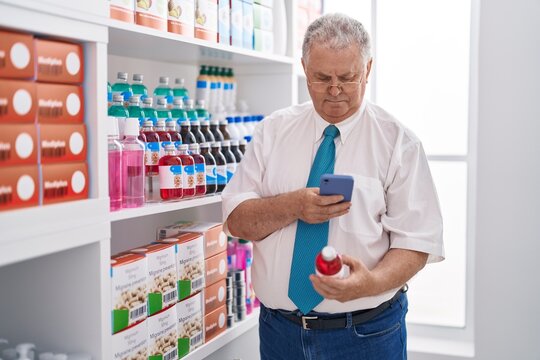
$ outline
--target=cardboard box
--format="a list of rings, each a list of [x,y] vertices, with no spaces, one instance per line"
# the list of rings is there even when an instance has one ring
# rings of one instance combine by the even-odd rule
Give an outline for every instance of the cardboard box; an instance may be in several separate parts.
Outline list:
[[[169,308],[149,317],[147,320],[148,328],[148,346],[149,354],[148,359],[174,360],[178,358],[178,326],[177,324],[178,318],[176,305]]]
[[[205,258],[208,258],[224,251],[227,249],[227,236],[223,231],[223,224],[216,222],[204,222],[180,221],[171,225],[164,227],[158,229],[157,238],[162,239],[175,236],[179,234],[187,232],[196,233],[200,233],[204,235]]]
[[[38,146],[36,125],[32,124],[0,124],[0,167],[7,166],[37,164],[38,162]]]
[[[253,3],[244,2],[242,3],[243,19],[243,47],[247,49],[253,49],[254,24],[253,13]]]
[[[62,83],[71,84],[81,84],[84,79],[84,59],[82,46],[78,44],[40,39],[35,39],[35,48],[37,60],[37,72],[36,77],[37,81],[42,82]]]
[[[206,287],[204,291],[204,313],[207,314],[213,311],[226,304],[226,280],[221,280],[216,283],[212,285]]]
[[[123,253],[111,257],[111,268],[110,273],[111,279],[112,309],[112,328],[113,334],[118,332],[134,324],[147,318],[148,276],[148,270],[147,261],[144,255],[127,253]]]
[[[34,51],[34,40],[32,35],[17,33],[1,30],[0,31],[0,78],[33,79],[35,76],[35,71],[34,60],[35,56]]]
[[[148,264],[148,315],[150,316],[164,309],[176,304],[178,299],[177,284],[176,256],[174,244],[160,243],[162,244],[151,244],[129,251],[146,256]]]
[[[168,9],[167,0],[137,0],[136,7],[135,22],[140,25],[152,28],[163,31],[167,31],[167,17]]]
[[[176,263],[178,282],[178,299],[182,300],[202,290],[205,284],[204,253],[204,239],[202,235],[197,233],[184,233],[173,237],[160,240],[157,243],[166,243],[175,245],[176,257]]]
[[[219,0],[218,7],[218,42],[222,44],[230,45],[230,36],[231,38],[230,29],[231,25],[230,12],[230,0]]]
[[[230,28],[231,36],[231,45],[239,47],[243,47],[243,5],[241,0],[230,0],[231,6],[231,30]]]
[[[135,17],[135,0],[109,0],[110,8],[110,16],[111,18],[130,23],[134,23]]]
[[[207,40],[213,42],[217,42],[218,24],[218,0],[195,0],[195,37],[200,39]]]
[[[39,134],[39,141],[40,163],[43,164],[67,162],[85,161],[87,156],[87,136],[85,124],[38,124]]]
[[[226,306],[222,306],[216,310],[206,315],[204,319],[205,335],[205,343],[207,343],[217,336],[225,331],[227,327],[227,311]]]
[[[148,357],[148,333],[147,322],[145,320],[112,336],[112,353],[110,359],[117,360],[124,360],[128,359],[133,360],[135,359],[140,360],[146,360]]]
[[[205,260],[205,281],[208,286],[226,278],[227,274],[227,255],[226,251]]]
[[[82,123],[84,120],[84,104],[83,91],[82,87],[73,85],[52,84],[38,83],[36,86],[36,96],[38,105],[37,116],[37,121],[41,123],[66,124],[71,123]]]
[[[42,175],[40,188],[41,198],[41,204],[45,205],[62,202],[86,199],[88,198],[89,179],[87,165],[84,161],[79,163],[41,164],[41,173]]]
[[[253,4],[253,11],[254,29],[259,29],[269,31],[273,31],[273,16],[272,9],[258,4]]]
[[[168,5],[168,32],[180,34],[191,37],[194,37],[195,21],[195,15],[194,0],[169,0]]]
[[[36,94],[36,87],[35,83],[31,82],[10,80],[0,79],[0,123],[33,123],[36,118],[37,107]]]
[[[204,341],[203,306],[203,296],[201,292],[181,301],[177,304],[178,326],[178,354],[180,358],[188,354],[198,347],[202,345]]]
[[[37,206],[39,203],[39,172],[37,164],[24,166],[3,167],[0,171],[0,211],[10,210],[27,207]]]
[[[273,40],[274,40],[272,31],[267,31],[258,29],[254,29],[254,49],[261,52],[266,53],[273,53],[274,48],[274,44]]]

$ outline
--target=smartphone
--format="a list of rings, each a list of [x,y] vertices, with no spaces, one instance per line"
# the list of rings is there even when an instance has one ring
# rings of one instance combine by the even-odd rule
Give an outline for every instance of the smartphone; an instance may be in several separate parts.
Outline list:
[[[321,176],[320,183],[320,195],[342,195],[344,198],[343,202],[347,202],[351,201],[352,194],[354,183],[354,177],[346,175],[325,174]]]

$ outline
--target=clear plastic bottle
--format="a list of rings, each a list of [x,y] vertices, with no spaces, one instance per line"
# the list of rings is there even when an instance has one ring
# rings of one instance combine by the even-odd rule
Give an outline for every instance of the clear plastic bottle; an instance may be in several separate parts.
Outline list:
[[[219,121],[217,120],[214,120],[210,121],[210,130],[212,133],[214,137],[216,142],[220,142],[225,140],[223,135],[219,129]]]
[[[216,161],[210,151],[210,142],[205,142],[207,143],[200,144],[201,154],[205,159],[206,173],[206,194],[214,194],[217,190],[217,174]]]
[[[179,156],[176,155],[176,149],[173,144],[168,144],[165,148],[165,154],[159,161],[159,172],[160,194],[161,198],[165,201],[180,200],[183,196],[183,171],[182,162]]]
[[[137,120],[133,119],[129,119],[126,123],[125,132],[125,137],[121,142],[123,148],[122,155],[122,207],[128,208],[141,207],[144,203],[144,161],[145,147],[143,143],[137,138],[139,134],[139,125]]]
[[[175,81],[175,86],[173,89],[173,93],[174,99],[178,99],[185,100],[189,99],[189,95],[188,91],[185,87],[185,80],[182,78],[176,78]]]
[[[142,109],[140,105],[140,100],[139,95],[133,95],[129,100],[129,104],[127,110],[128,114],[128,118],[135,118],[139,123],[140,128],[144,122],[144,115]]]
[[[153,130],[153,124],[151,120],[146,120],[144,124],[140,138],[146,140],[146,149],[144,159],[145,170],[144,173],[144,186],[145,202],[157,202],[160,200],[159,187],[159,168],[160,148],[159,135]]]
[[[108,169],[109,187],[110,211],[116,211],[122,209],[122,144],[119,142],[118,127],[115,123],[117,119],[109,119],[108,144]]]
[[[148,91],[147,87],[143,84],[143,75],[141,74],[133,74],[133,81],[131,87],[132,87],[133,95],[138,95],[142,102],[144,99],[148,97]]]
[[[217,190],[218,193],[222,192],[225,187],[227,183],[227,161],[225,157],[221,151],[221,143],[216,141],[217,142],[212,143],[211,148],[211,153],[214,158],[216,162],[216,168]]]
[[[239,141],[237,140],[231,140],[230,143],[230,149],[234,156],[236,160],[237,164],[239,164],[243,158],[243,154],[239,149]]]
[[[197,77],[196,88],[196,99],[204,100],[207,105],[209,103],[210,95],[210,78],[208,75],[208,71],[206,65],[201,65],[199,76]]]
[[[126,120],[129,116],[128,112],[124,106],[123,96],[119,94],[113,95],[113,103],[108,110],[108,116],[110,121],[114,118],[117,119],[116,121],[119,131],[120,137],[123,137]]]
[[[156,104],[158,103],[158,99],[163,98],[167,100],[167,104],[171,106],[172,108],[173,101],[174,95],[173,97],[173,92],[169,85],[169,77],[163,76],[162,75],[159,79],[159,84],[154,90],[154,94],[153,92],[155,102]]]
[[[199,144],[189,144],[189,154],[193,157],[195,164],[195,171],[196,193],[195,191],[196,196],[201,196],[206,194],[206,168],[205,159],[200,153],[200,149]]]
[[[221,151],[225,157],[225,158],[227,162],[227,183],[229,183],[236,171],[237,165],[236,159],[234,155],[230,150],[230,141],[226,140],[221,142]]]
[[[323,276],[328,276],[338,278],[343,278],[345,274],[344,272],[344,268],[341,257],[337,252],[332,246],[325,246],[319,254],[317,255],[315,263],[316,271],[317,274]]]
[[[112,90],[113,100],[114,102],[114,95],[122,95],[125,107],[129,99],[133,94],[132,89],[128,82],[128,73],[124,72],[117,72],[117,78],[116,82],[112,86]]]
[[[193,158],[189,153],[189,148],[187,144],[181,144],[178,149],[178,155],[182,163],[183,183],[183,198],[189,198],[195,196],[196,189],[195,170],[195,162]]]
[[[202,121],[201,122],[201,131],[205,139],[205,142],[211,143],[215,141],[215,140],[214,136],[210,130],[210,121],[206,120]]]
[[[148,120],[152,121],[152,125],[156,124],[158,119],[156,110],[154,109],[153,104],[153,98],[149,97],[148,97],[143,100],[142,108],[141,108],[145,121]]]

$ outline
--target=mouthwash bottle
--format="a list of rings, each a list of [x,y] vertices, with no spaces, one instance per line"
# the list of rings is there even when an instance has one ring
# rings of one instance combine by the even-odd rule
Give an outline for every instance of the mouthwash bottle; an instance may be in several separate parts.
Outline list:
[[[222,192],[225,187],[227,183],[227,161],[225,157],[221,151],[221,146],[220,142],[216,141],[216,142],[212,143],[211,147],[212,151],[212,155],[216,162],[216,167],[217,189],[218,193]]]
[[[196,99],[204,100],[207,105],[209,103],[210,95],[210,79],[206,65],[202,65],[200,71],[198,78],[197,76],[196,89]]]
[[[159,161],[159,173],[160,195],[162,200],[180,200],[183,196],[183,182],[182,163],[180,158],[176,154],[176,149],[173,144],[168,144],[165,148],[165,154]]]
[[[182,78],[176,78],[175,81],[175,86],[173,89],[173,93],[174,99],[178,99],[185,100],[189,99],[189,96],[188,91],[185,87],[185,80]]]
[[[173,92],[169,85],[169,77],[163,76],[162,75],[159,79],[159,84],[155,89],[153,94],[154,96],[155,102],[157,103],[159,98],[163,98],[166,99],[168,105],[172,107],[173,101]]]
[[[134,95],[138,95],[141,101],[145,101],[143,100],[148,97],[148,92],[147,88],[143,83],[143,75],[141,74],[133,74],[133,81],[131,86]]]
[[[118,126],[118,133],[122,139],[124,135],[124,131],[126,120],[129,116],[127,111],[123,104],[124,97],[119,94],[113,95],[113,104],[109,107],[108,112],[109,120],[112,120],[109,118],[116,118]]]
[[[214,194],[217,190],[217,175],[216,160],[210,152],[210,144],[211,143],[208,142],[200,144],[201,156],[203,156],[205,160],[206,170],[206,194]]]
[[[111,106],[113,98],[112,97],[112,87],[110,83],[108,81],[107,84],[107,95],[108,107]]]
[[[140,99],[138,95],[135,95],[129,98],[129,105],[127,109],[128,113],[128,118],[134,118],[139,122],[139,126],[143,127],[142,126],[144,122],[144,115],[142,111],[142,109],[140,105]]]
[[[194,101],[193,99],[189,99],[185,101],[184,102],[184,107],[186,111],[188,119],[191,121],[194,120],[198,120],[198,114],[194,107]]]
[[[180,122],[188,119],[188,117],[187,113],[184,108],[184,101],[181,99],[174,99],[173,102],[173,107],[171,110],[171,117],[176,121],[178,126],[180,126]]]
[[[116,118],[108,119],[108,164],[109,186],[110,210],[115,211],[120,210],[122,206],[122,146],[119,140],[118,127]]]
[[[153,98],[149,97],[148,97],[143,100],[142,109],[143,114],[145,121],[149,120],[153,123],[151,124],[156,124],[158,119],[157,113],[155,109],[153,107]]]
[[[122,95],[126,106],[130,98],[133,94],[132,89],[128,82],[128,73],[124,72],[117,72],[117,80],[112,86],[112,90],[113,100],[114,102],[114,95]]]
[[[125,133],[125,137],[121,142],[123,148],[122,151],[122,207],[128,208],[141,207],[144,203],[144,159],[145,147],[143,143],[137,138],[139,134],[139,128],[138,121],[134,119],[130,119],[126,121]]]
[[[200,150],[199,144],[189,144],[189,154],[193,157],[195,164],[195,169],[196,193],[195,191],[196,196],[201,196],[206,194],[206,169],[205,158],[200,154]]]

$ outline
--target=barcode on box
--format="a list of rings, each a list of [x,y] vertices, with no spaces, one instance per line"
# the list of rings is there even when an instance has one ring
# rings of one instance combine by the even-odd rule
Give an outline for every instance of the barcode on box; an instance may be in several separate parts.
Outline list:
[[[202,343],[203,333],[201,332],[190,338],[190,347],[195,347],[201,344]]]
[[[63,73],[63,66],[61,65],[40,64],[39,64],[38,67],[38,71],[40,74],[49,75],[58,75]]]
[[[176,302],[177,298],[178,295],[176,290],[172,290],[171,292],[164,294],[163,298],[163,302],[166,303],[172,302]]]
[[[39,110],[39,116],[46,117],[52,117],[56,118],[57,117],[63,116],[63,108],[61,107],[40,107]]]
[[[191,286],[192,284],[192,292],[196,291],[201,290],[204,284],[204,278],[202,277],[198,279],[192,281]]]
[[[175,347],[172,351],[167,354],[166,353],[163,357],[163,360],[170,360],[177,359],[177,350]]]
[[[46,199],[59,198],[67,196],[68,192],[68,187],[66,186],[60,186],[62,187],[46,189],[44,191],[44,198]]]
[[[147,307],[145,303],[138,308],[136,308],[130,312],[130,320],[132,320],[133,321],[138,319],[139,318],[146,316],[147,311]]]

